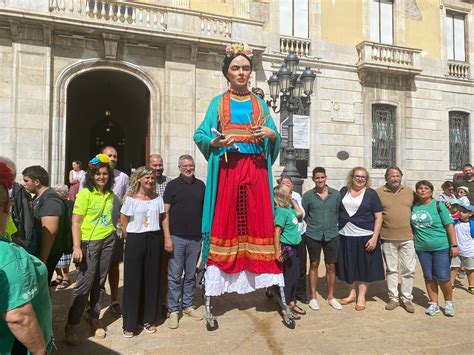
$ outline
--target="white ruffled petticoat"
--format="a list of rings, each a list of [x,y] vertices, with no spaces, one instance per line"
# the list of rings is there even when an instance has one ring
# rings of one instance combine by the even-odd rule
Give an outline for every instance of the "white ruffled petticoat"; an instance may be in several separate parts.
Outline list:
[[[265,288],[275,285],[280,286],[284,286],[284,279],[282,273],[276,274],[265,273],[263,274],[257,274],[245,271],[233,274],[228,274],[224,272],[216,266],[212,265],[206,267],[205,278],[205,296],[218,296],[227,293],[237,292],[239,294],[243,294],[252,292],[258,289]]]

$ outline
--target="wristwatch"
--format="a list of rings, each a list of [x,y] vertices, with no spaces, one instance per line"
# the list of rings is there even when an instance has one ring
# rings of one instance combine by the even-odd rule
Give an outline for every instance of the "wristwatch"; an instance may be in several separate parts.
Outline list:
[[[452,245],[449,247],[453,248],[454,247],[459,247],[456,245]]]

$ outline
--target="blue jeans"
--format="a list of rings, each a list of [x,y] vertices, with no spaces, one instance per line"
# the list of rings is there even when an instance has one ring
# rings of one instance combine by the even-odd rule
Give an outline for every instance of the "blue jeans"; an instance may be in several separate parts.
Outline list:
[[[450,248],[436,251],[416,251],[423,271],[424,279],[427,281],[435,280],[443,282],[450,280],[450,258],[449,249]]]
[[[175,312],[181,309],[186,309],[192,306],[195,289],[195,276],[197,263],[201,249],[201,237],[192,237],[172,235],[173,248],[173,252],[170,256],[168,266],[168,306],[169,312]],[[182,307],[180,306],[179,301],[181,290],[183,291],[182,300]],[[182,279],[184,269],[184,278],[182,286]]]

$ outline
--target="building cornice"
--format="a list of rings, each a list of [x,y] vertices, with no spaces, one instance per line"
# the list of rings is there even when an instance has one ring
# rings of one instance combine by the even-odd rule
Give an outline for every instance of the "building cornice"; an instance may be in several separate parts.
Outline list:
[[[123,38],[131,38],[142,37],[151,42],[161,41],[171,39],[179,43],[196,44],[206,47],[217,48],[220,50],[231,42],[238,41],[230,37],[208,36],[200,35],[195,33],[175,31],[164,28],[159,29],[155,28],[149,28],[137,27],[118,22],[102,22],[67,16],[59,16],[40,12],[26,11],[8,8],[0,8],[0,18],[13,23],[30,23],[40,26],[51,26],[52,30],[63,31],[85,32],[89,34],[99,31],[98,36],[103,32],[120,35]],[[225,17],[207,14],[190,10],[174,8],[165,8],[174,13],[191,14],[194,16],[203,16],[207,18],[218,19],[223,19],[234,23],[238,23],[256,26],[263,26],[264,22],[246,19]],[[263,53],[267,47],[256,43],[248,43],[257,53]]]

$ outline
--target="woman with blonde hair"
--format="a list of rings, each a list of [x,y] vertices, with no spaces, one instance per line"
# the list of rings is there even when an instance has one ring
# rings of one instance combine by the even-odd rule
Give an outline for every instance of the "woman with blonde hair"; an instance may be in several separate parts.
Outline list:
[[[168,221],[163,221],[165,214],[163,199],[156,192],[155,173],[152,168],[144,166],[137,169],[130,178],[130,186],[121,209],[120,221],[123,235],[126,240],[124,259],[123,323],[123,335],[129,339],[138,333],[139,324],[143,324],[145,331],[149,333],[156,333],[156,326],[159,321],[161,305],[160,288],[160,252],[163,248],[163,236],[160,224]]]
[[[349,173],[347,179],[347,185],[340,190],[341,196],[341,202],[339,213],[339,224],[340,244],[336,268],[338,278],[349,283],[350,291],[348,296],[340,301],[341,306],[356,302],[355,310],[360,311],[365,310],[366,304],[365,295],[368,287],[368,283],[384,279],[384,271],[379,236],[382,223],[382,207],[381,202],[376,191],[370,188],[370,179],[368,171],[362,167],[354,167]]]
[[[307,314],[304,310],[296,304],[296,291],[299,275],[299,265],[298,246],[301,242],[301,235],[299,231],[298,218],[303,217],[303,211],[291,197],[289,188],[285,185],[279,185],[274,188],[274,198],[275,210],[274,225],[275,233],[274,237],[275,249],[275,259],[279,262],[283,264],[284,287],[285,301],[292,311],[292,317],[299,320],[301,315]]]

